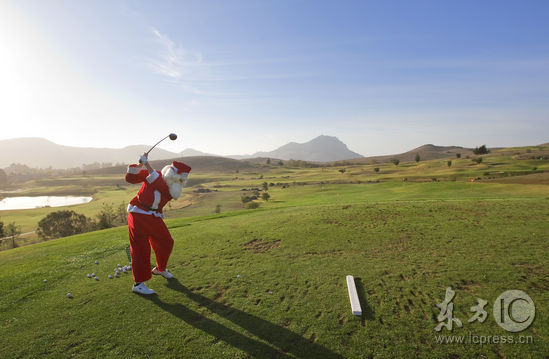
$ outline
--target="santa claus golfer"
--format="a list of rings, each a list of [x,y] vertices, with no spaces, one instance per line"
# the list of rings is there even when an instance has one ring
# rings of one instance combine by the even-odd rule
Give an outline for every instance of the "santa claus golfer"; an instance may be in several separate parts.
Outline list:
[[[154,275],[160,275],[167,279],[175,277],[166,268],[168,260],[172,250],[174,242],[163,220],[162,208],[172,199],[179,198],[191,168],[184,163],[175,161],[170,165],[164,167],[161,172],[153,169],[148,161],[147,154],[140,157],[140,164],[133,164],[129,166],[125,178],[127,182],[134,184],[143,183],[138,193],[130,202],[128,209],[128,223],[133,277],[135,282],[132,288],[133,292],[147,295],[156,293],[144,283]],[[156,267],[150,271],[150,256],[151,246],[155,253],[156,259]]]

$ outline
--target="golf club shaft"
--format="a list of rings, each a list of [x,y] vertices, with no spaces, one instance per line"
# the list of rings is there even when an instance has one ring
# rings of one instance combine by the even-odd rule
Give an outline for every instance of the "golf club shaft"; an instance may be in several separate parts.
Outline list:
[[[150,148],[146,153],[148,155],[157,145],[170,136],[169,134],[168,136],[167,136],[163,138]]]

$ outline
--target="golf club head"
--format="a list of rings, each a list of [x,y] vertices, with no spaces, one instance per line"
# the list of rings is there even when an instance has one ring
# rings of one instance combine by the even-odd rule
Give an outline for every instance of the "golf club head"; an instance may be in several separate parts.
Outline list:
[[[177,135],[174,133],[170,133],[169,136],[170,140],[172,140],[172,141],[177,139]]]

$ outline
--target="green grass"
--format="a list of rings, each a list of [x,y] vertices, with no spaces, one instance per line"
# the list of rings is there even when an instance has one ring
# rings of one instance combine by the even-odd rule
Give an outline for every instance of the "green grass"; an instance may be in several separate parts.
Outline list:
[[[479,165],[466,158],[452,160],[451,168],[445,160],[317,168],[260,167],[235,173],[222,172],[196,173],[180,199],[167,208],[167,223],[176,242],[169,267],[179,280],[171,281],[155,277],[148,284],[159,293],[150,299],[131,293],[131,273],[111,280],[107,278],[117,264],[126,264],[127,229],[122,227],[54,240],[0,252],[0,358],[183,358],[388,358],[411,357],[434,358],[545,358],[549,350],[549,260],[547,256],[549,229],[549,161],[529,159],[543,149],[531,147],[492,151]],[[131,199],[139,187],[127,185],[119,175],[73,177],[26,182],[18,195],[93,194],[95,200],[88,204],[68,207],[93,218],[106,202],[116,206]],[[443,302],[446,287],[455,289],[454,313],[465,325],[441,335],[532,336],[534,344],[438,344],[435,340],[438,310],[434,304]],[[524,290],[536,304],[535,322],[522,333],[508,333],[497,325],[492,314],[493,303],[501,292],[512,289]],[[67,207],[0,212],[2,222],[17,222],[24,231],[34,230],[39,220],[49,213]],[[268,189],[272,199],[255,210],[244,210],[239,197],[265,182],[276,184]],[[364,316],[352,317],[345,282],[345,275],[355,275]],[[467,323],[478,297],[487,300],[488,317],[484,323]],[[98,273],[100,281],[88,280],[87,273]],[[195,193],[198,186],[211,189],[210,193]],[[222,213],[213,214],[218,203]]]
[[[387,358],[406,357],[445,358],[502,357],[541,358],[549,352],[549,261],[547,254],[549,203],[547,186],[448,182],[428,183],[387,182],[374,184],[310,185],[270,189],[273,200],[258,210],[245,210],[166,220],[176,244],[169,264],[178,281],[154,277],[149,284],[159,295],[148,299],[131,293],[131,274],[110,281],[107,276],[118,263],[126,264],[127,229],[119,228],[65,238],[0,252],[0,334],[4,341],[0,358],[73,357],[250,358]],[[501,344],[479,345],[437,344],[434,339],[438,304],[443,301],[446,287],[455,289],[454,314],[464,322],[464,328],[454,328],[452,335],[531,335],[535,344]],[[522,333],[507,333],[496,324],[490,311],[497,296],[508,289],[521,289],[530,295],[536,305],[536,320]],[[347,273],[356,276],[364,317],[352,317],[345,282]],[[483,323],[466,323],[477,297],[487,300],[488,319]],[[88,280],[87,273],[99,274],[101,281]],[[67,291],[75,296],[67,300]]]

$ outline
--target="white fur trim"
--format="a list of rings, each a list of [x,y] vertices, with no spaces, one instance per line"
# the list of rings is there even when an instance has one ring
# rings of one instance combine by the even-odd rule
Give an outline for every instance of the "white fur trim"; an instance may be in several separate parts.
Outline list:
[[[137,165],[129,165],[127,169],[127,173],[132,174],[138,174],[141,170],[141,168],[136,166]]]
[[[146,179],[150,184],[154,182],[159,176],[158,172],[155,171],[151,173],[146,177]]]
[[[146,211],[136,206],[134,206],[130,204],[131,205],[128,205],[127,211],[132,213],[136,213],[148,215],[153,215],[160,218],[164,218],[164,214],[153,211]]]
[[[161,200],[161,194],[158,190],[154,190],[154,201],[151,207],[151,209],[155,209],[154,210],[158,209],[158,206]]]

